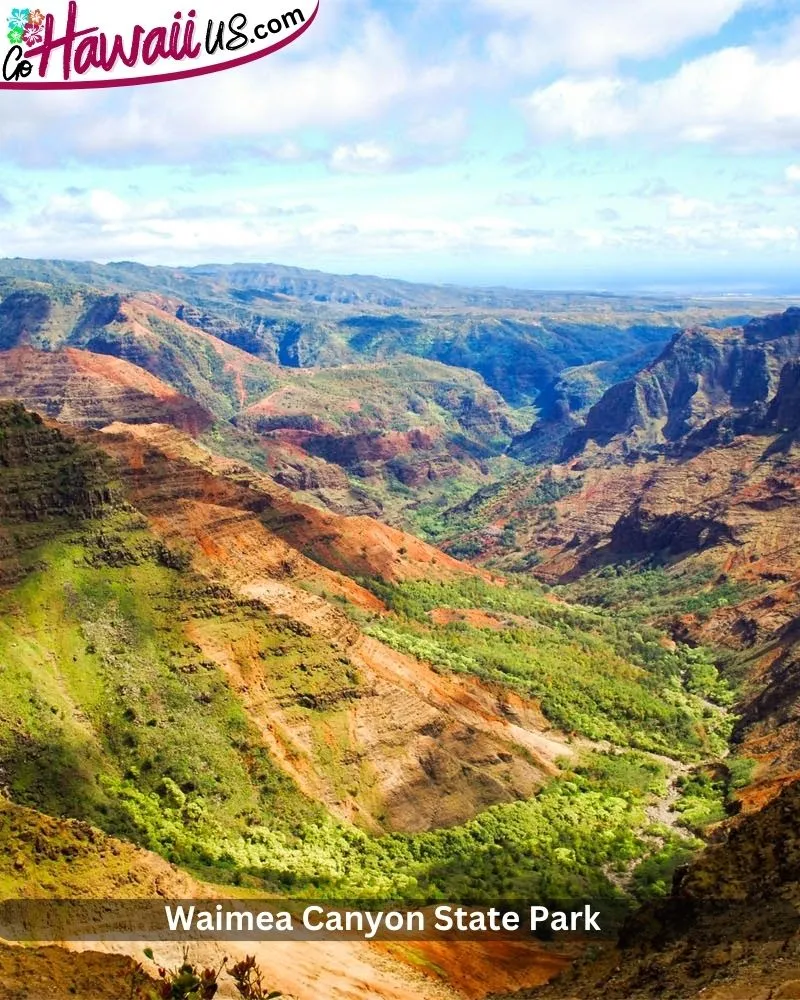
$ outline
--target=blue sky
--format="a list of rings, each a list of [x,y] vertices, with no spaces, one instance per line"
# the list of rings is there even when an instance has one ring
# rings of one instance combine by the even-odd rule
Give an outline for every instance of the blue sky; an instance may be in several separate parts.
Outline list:
[[[319,19],[298,42],[254,65],[201,79],[107,92],[0,93],[0,244],[5,255],[48,256],[186,264],[214,261],[270,261],[342,272],[360,271],[423,280],[547,287],[645,287],[800,291],[800,22],[800,0],[359,0],[321,0]]]

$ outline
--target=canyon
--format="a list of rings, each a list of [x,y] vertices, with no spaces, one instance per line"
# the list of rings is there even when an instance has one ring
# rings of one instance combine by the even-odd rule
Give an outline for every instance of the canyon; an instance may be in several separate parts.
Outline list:
[[[633,908],[618,943],[594,957],[539,942],[390,945],[312,942],[260,949],[258,959],[278,989],[299,998],[539,996],[556,998],[785,996],[800,972],[790,916],[770,935],[758,911],[776,898],[792,900],[800,749],[798,714],[800,310],[771,306],[446,289],[265,267],[174,269],[0,261],[0,753],[0,823],[8,849],[0,874],[5,899],[16,893],[210,898],[265,891],[416,899],[624,891]],[[49,973],[61,995],[105,996],[106,977],[130,977],[132,948],[18,949],[2,946],[0,975],[38,991]],[[724,897],[731,905],[722,915],[707,904]]]

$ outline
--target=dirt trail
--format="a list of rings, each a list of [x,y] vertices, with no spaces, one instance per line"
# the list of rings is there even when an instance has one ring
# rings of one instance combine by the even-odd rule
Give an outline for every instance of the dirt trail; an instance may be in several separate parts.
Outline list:
[[[675,810],[675,806],[680,796],[679,779],[692,771],[698,765],[689,765],[664,756],[654,757],[667,768],[667,792],[665,796],[647,806],[646,813],[650,823],[662,825],[673,831],[686,835],[686,829],[680,825],[681,814]]]

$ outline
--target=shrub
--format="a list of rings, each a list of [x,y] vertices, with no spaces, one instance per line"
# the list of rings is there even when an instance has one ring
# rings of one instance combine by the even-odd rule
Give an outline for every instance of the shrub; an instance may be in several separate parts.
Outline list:
[[[212,1000],[218,994],[220,977],[226,971],[228,959],[224,958],[219,968],[207,968],[201,971],[195,964],[189,961],[187,948],[185,948],[181,964],[175,968],[169,969],[162,967],[158,969],[159,981],[155,984],[145,973],[141,965],[137,965],[132,977],[130,993],[131,1000]],[[232,966],[228,974],[233,981],[240,996],[246,1000],[274,1000],[284,995],[278,991],[271,990],[265,985],[263,973],[252,956]],[[152,949],[146,949],[145,955],[154,961]]]

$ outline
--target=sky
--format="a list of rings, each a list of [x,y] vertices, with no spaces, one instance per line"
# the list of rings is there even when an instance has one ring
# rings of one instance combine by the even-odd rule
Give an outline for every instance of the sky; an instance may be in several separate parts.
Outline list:
[[[266,261],[345,273],[369,273],[425,281],[538,288],[645,289],[800,293],[800,0],[321,0],[318,19],[296,43],[251,65],[197,79],[104,91],[20,93],[0,90],[0,254],[11,256],[140,261],[153,264]]]

